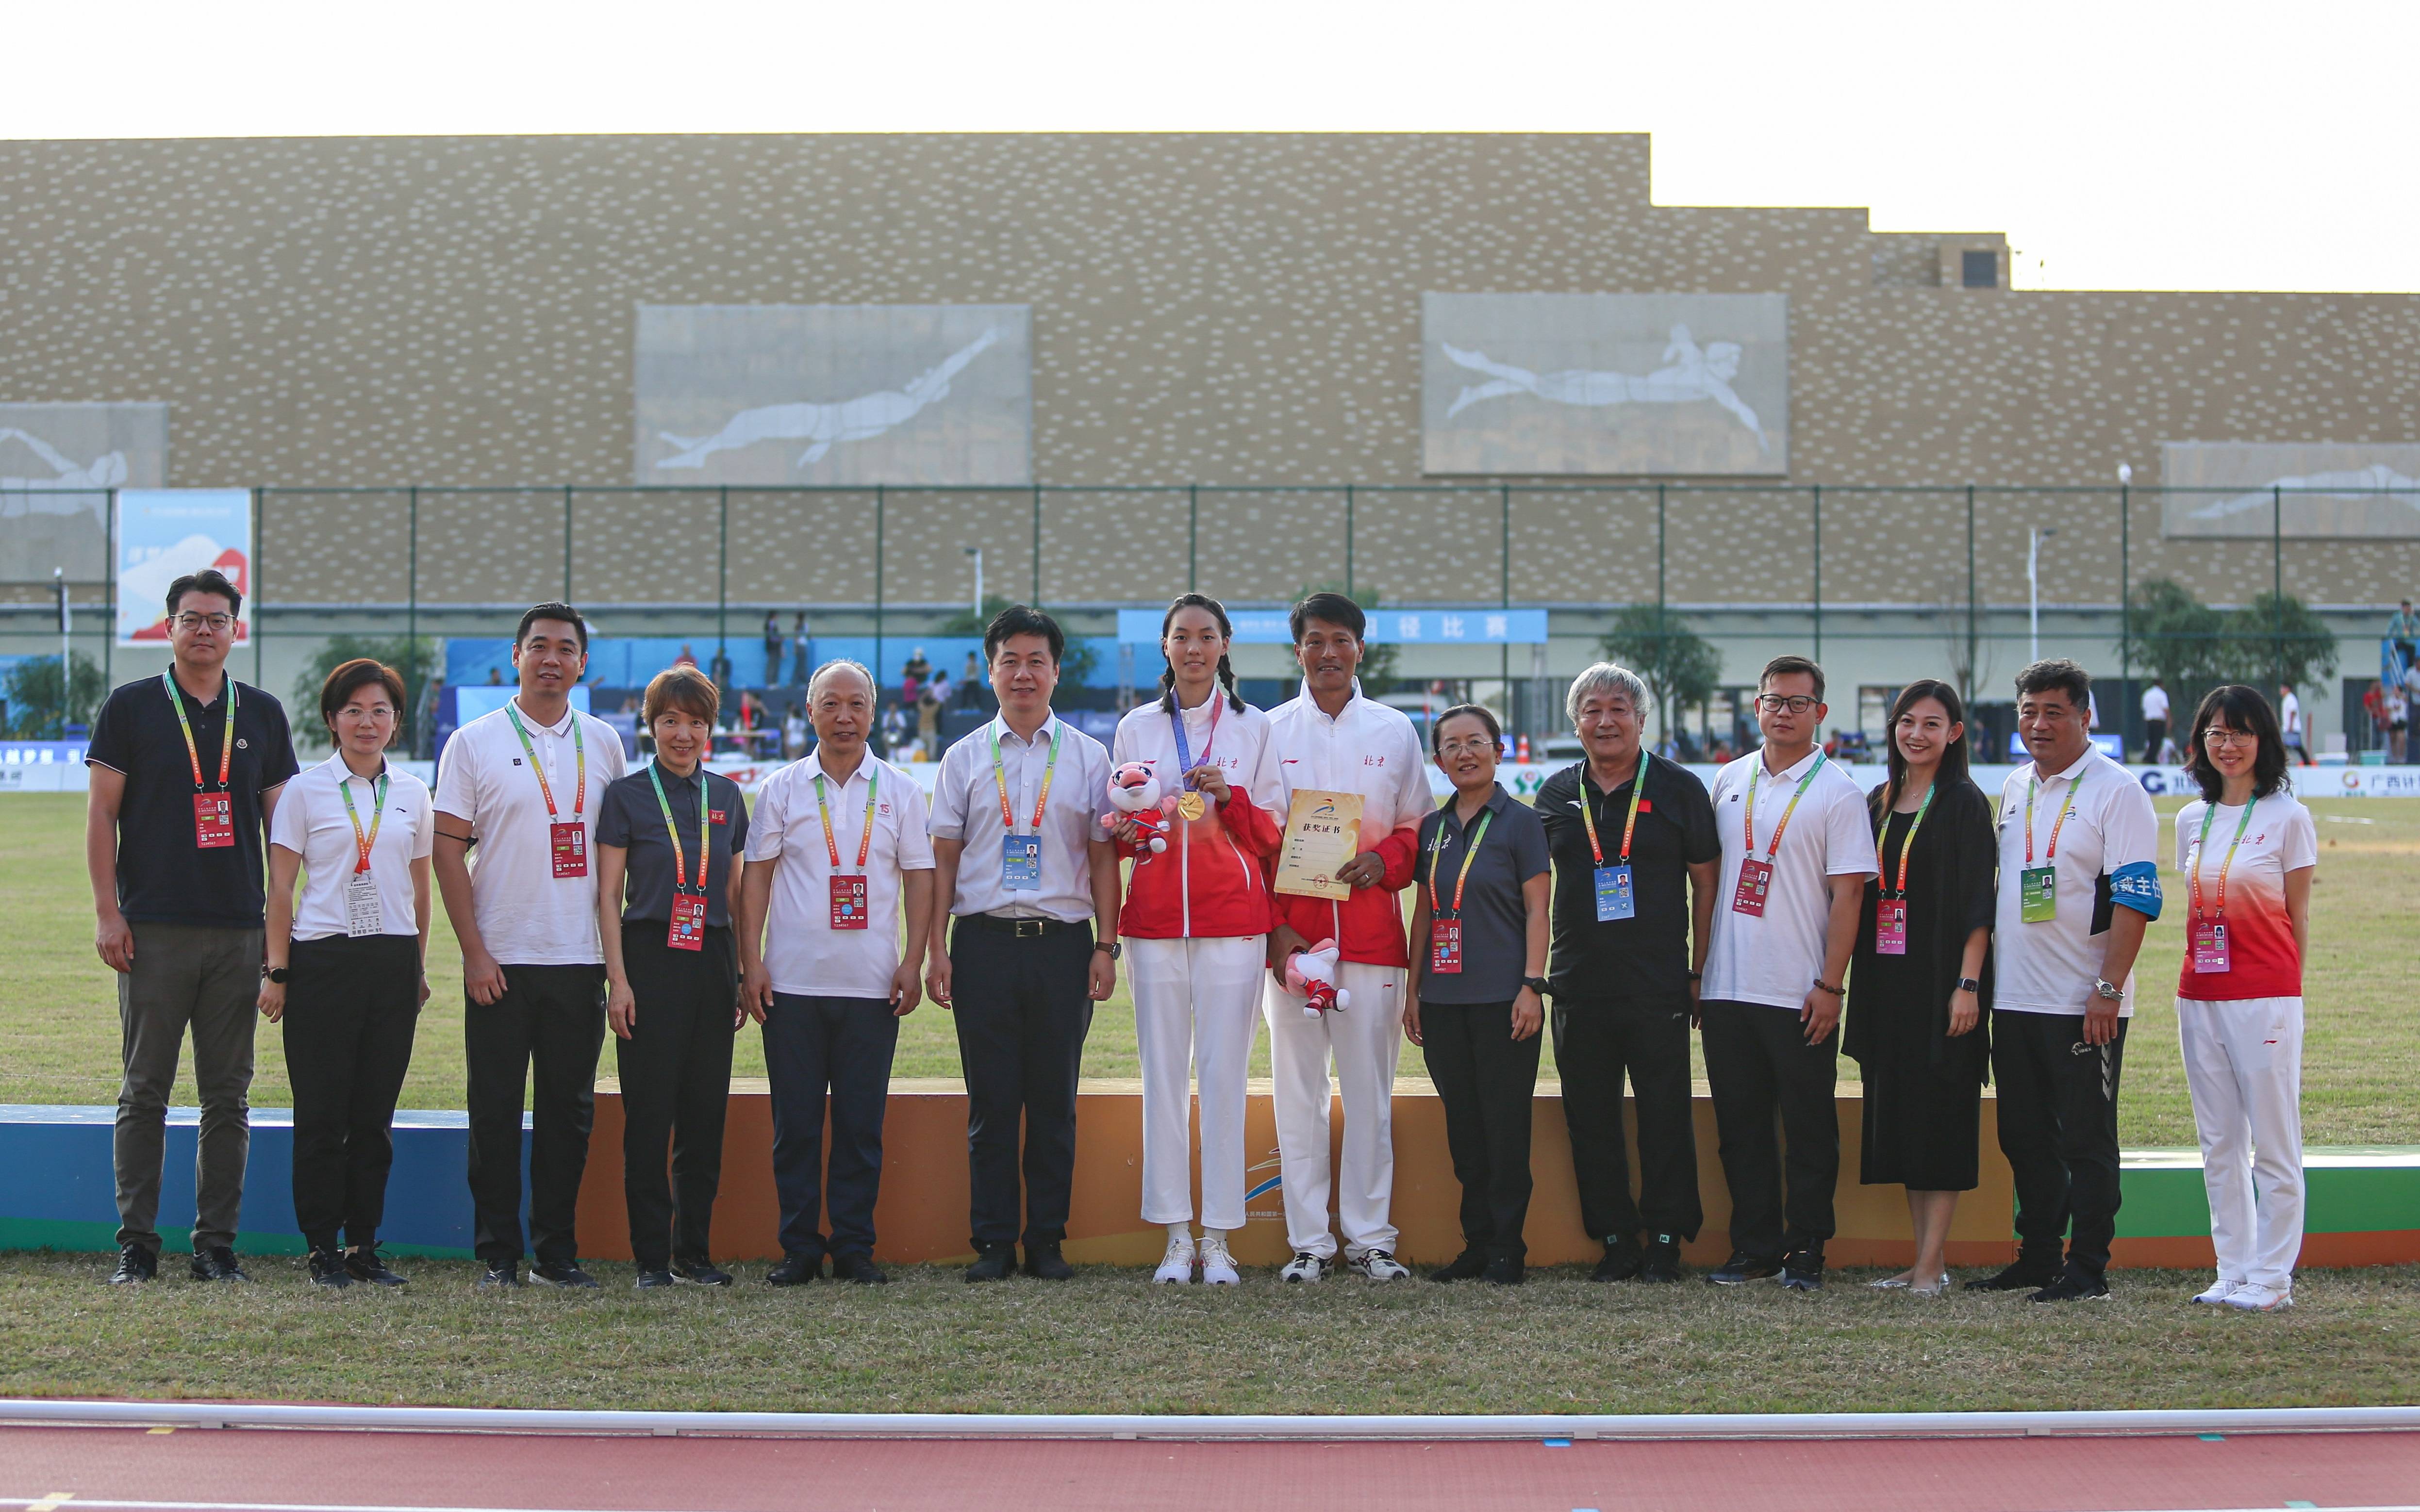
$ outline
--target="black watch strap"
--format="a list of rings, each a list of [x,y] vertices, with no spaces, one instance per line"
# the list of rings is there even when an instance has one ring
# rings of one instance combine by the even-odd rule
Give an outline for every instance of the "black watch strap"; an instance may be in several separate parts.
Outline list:
[[[1523,984],[1543,996],[1549,992],[1548,979],[1544,977],[1528,977],[1523,980]]]
[[[290,972],[289,967],[273,967],[264,964],[261,973],[264,980],[282,985],[287,982]]]
[[[1979,994],[1980,984],[1978,980],[1971,978],[1961,978],[1955,982],[1956,990]]]

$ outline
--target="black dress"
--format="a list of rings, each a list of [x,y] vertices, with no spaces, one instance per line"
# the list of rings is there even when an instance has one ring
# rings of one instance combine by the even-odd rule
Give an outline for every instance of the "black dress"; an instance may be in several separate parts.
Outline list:
[[[1917,833],[1907,861],[1907,952],[1886,956],[1876,949],[1877,880],[1866,887],[1850,982],[1843,1049],[1861,1066],[1864,1086],[1861,1183],[1903,1185],[1917,1190],[1966,1191],[1978,1186],[1979,1096],[1988,1063],[1992,969],[1988,949],[1982,969],[1979,1023],[1964,1036],[1947,1035],[1949,999],[1960,975],[1965,943],[1974,929],[1991,927],[1994,913],[1996,850],[1988,800],[1970,780],[1940,791]],[[1883,789],[1873,798],[1888,879],[1899,879],[1900,848],[1915,815],[1882,812]]]

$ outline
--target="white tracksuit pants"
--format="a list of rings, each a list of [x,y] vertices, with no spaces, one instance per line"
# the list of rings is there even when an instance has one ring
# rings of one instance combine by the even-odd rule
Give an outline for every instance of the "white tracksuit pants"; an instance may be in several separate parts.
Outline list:
[[[2303,1238],[2305,1188],[2299,1103],[2304,1015],[2300,996],[2219,1001],[2177,1000],[2180,1040],[2201,1149],[2219,1277],[2288,1290]]]
[[[1281,1161],[1281,1189],[1291,1248],[1333,1259],[1338,1247],[1329,1225],[1331,1092],[1329,1071],[1331,1057],[1345,1115],[1341,1170],[1336,1180],[1338,1219],[1349,1256],[1396,1248],[1397,1230],[1389,1220],[1392,1181],[1391,1092],[1401,1049],[1404,969],[1342,962],[1339,984],[1349,995],[1349,1005],[1313,1019],[1305,1016],[1303,1002],[1264,972],[1264,1009],[1270,1029],[1275,1116]]]
[[[1198,1075],[1201,1148],[1202,1225],[1207,1228],[1240,1229],[1246,1223],[1246,1084],[1260,982],[1264,975],[1264,936],[1125,940],[1143,1085],[1143,1221],[1163,1225],[1193,1220],[1189,1118],[1193,1104],[1188,1069]]]

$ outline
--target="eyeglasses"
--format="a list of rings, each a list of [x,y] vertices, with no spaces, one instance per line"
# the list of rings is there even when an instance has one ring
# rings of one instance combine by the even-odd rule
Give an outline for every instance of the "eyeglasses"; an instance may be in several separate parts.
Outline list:
[[[2202,732],[2205,748],[2257,748],[2258,738],[2256,734],[2212,727]]]
[[[203,613],[188,611],[175,616],[173,622],[177,627],[190,632],[206,626],[215,631],[225,631],[235,624],[235,616],[225,612]]]
[[[1810,696],[1761,695],[1756,701],[1759,707],[1767,713],[1779,713],[1785,709],[1793,714],[1804,714],[1816,705],[1819,700]]]
[[[1496,752],[1498,744],[1493,739],[1482,737],[1473,737],[1467,739],[1449,740],[1439,746],[1439,754],[1448,757],[1453,757],[1482,752]]]

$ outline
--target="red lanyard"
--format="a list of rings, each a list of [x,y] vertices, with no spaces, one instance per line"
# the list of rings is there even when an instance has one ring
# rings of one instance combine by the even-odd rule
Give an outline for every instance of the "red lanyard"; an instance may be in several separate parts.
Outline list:
[[[833,873],[838,874],[842,864],[827,804],[824,775],[818,771],[814,782],[822,825]],[[859,873],[865,872],[870,848],[876,811],[876,793],[879,771],[869,771],[869,793],[863,830],[856,861]]]
[[[1446,825],[1439,822],[1436,843],[1433,849],[1429,883],[1433,915],[1441,914],[1450,918],[1458,918],[1468,875],[1478,851],[1493,817],[1493,810],[1484,810],[1470,837],[1458,878],[1450,914],[1445,912],[1437,887],[1437,873],[1447,839]]]
[[[547,776],[529,735],[512,703],[508,699],[505,711],[529,760],[530,764],[541,786],[541,791],[551,820],[559,816]],[[570,716],[576,755],[578,777],[573,819],[579,821],[584,806],[585,777],[584,740],[576,709]]]

